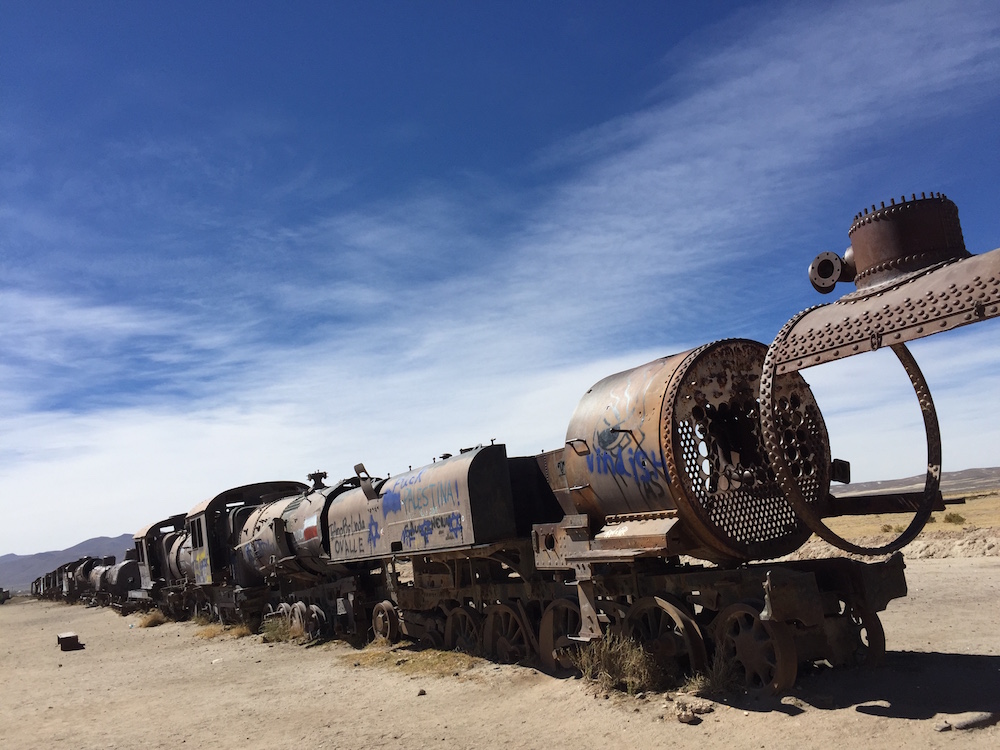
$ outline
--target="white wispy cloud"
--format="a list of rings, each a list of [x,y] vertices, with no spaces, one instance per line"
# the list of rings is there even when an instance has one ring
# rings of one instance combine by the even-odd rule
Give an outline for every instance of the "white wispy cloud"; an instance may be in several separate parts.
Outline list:
[[[514,173],[530,177],[530,188],[492,175],[466,175],[446,184],[423,179],[376,200],[352,199],[353,175],[325,175],[306,157],[277,172],[262,169],[275,155],[234,126],[195,136],[144,136],[110,143],[92,172],[50,165],[62,189],[42,201],[30,153],[50,156],[38,140],[4,177],[0,208],[4,248],[16,250],[17,262],[4,262],[0,394],[17,407],[0,417],[0,495],[51,498],[52,518],[40,532],[36,507],[25,504],[0,532],[0,550],[25,552],[133,528],[186,508],[228,486],[323,468],[338,476],[363,459],[375,473],[395,472],[495,436],[520,454],[558,446],[577,398],[602,376],[725,334],[771,337],[782,320],[807,304],[804,279],[783,277],[789,265],[803,266],[829,217],[824,198],[893,183],[894,171],[871,145],[891,147],[895,133],[926,127],[946,111],[954,118],[997,88],[1000,20],[990,4],[889,4],[876,10],[894,23],[858,23],[870,6],[850,3],[818,8],[789,4],[780,12],[707,32],[666,61],[671,75],[643,108],[557,144]],[[834,454],[852,460],[858,479],[912,473],[907,445],[920,419],[890,410],[907,402],[881,376],[883,364],[860,357],[850,381],[867,383],[873,395],[857,400],[835,376],[810,371],[835,440]],[[940,382],[947,469],[989,461],[986,438],[996,433],[970,402],[995,388],[996,357],[959,337],[927,349],[932,389]],[[294,123],[264,114],[260,131],[292,140]],[[15,149],[17,132],[3,124],[4,149]],[[85,281],[75,285],[49,276],[54,268]],[[67,503],[51,487],[71,487]]]

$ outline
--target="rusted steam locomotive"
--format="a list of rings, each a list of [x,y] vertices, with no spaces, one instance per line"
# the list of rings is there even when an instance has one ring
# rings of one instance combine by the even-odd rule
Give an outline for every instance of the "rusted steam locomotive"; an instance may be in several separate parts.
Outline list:
[[[64,564],[33,582],[31,588],[32,595],[50,599],[57,599],[71,603],[82,602],[105,606],[121,606],[128,598],[129,592],[140,585],[139,567],[132,551],[128,551],[126,559],[119,563],[111,556],[101,558],[86,556]]]
[[[504,662],[538,659],[551,672],[567,669],[571,648],[613,632],[633,636],[669,669],[703,671],[713,650],[735,659],[751,688],[779,691],[793,684],[799,662],[877,663],[886,645],[877,613],[907,592],[900,548],[915,537],[934,509],[943,509],[940,488],[940,437],[930,392],[904,342],[998,315],[1000,296],[1000,249],[974,257],[966,252],[955,205],[944,196],[931,194],[864,211],[850,227],[852,246],[844,257],[822,252],[810,267],[810,280],[822,292],[842,281],[855,281],[856,289],[833,303],[794,316],[770,346],[744,339],[714,342],[607,377],[586,391],[571,419],[563,448],[536,456],[509,457],[503,444],[478,446],[393,477],[374,478],[358,463],[352,476],[328,487],[318,471],[310,482],[278,481],[235,488],[135,534],[135,554],[141,580],[122,605],[154,604],[177,616],[201,609],[225,620],[285,617],[307,630],[421,639],[441,648],[477,650]],[[918,396],[927,434],[927,479],[923,493],[842,498],[830,495],[831,481],[849,482],[849,464],[832,458],[824,419],[800,369],[890,345],[900,359]],[[898,538],[879,548],[865,548],[838,536],[825,522],[836,515],[909,512],[913,519]],[[763,563],[796,551],[813,532],[846,550],[863,555],[894,553],[879,563],[843,558]]]

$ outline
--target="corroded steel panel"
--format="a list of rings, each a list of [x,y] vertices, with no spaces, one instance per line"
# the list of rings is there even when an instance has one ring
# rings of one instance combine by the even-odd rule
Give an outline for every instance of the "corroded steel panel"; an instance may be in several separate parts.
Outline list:
[[[163,539],[164,558],[167,566],[165,576],[167,580],[193,579],[194,575],[191,542],[189,534],[185,529],[166,535]]]
[[[684,352],[606,377],[586,392],[574,413],[567,430],[564,456],[566,481],[578,512],[586,513],[596,528],[607,515],[670,509],[676,507],[664,461],[660,420],[663,403],[670,379],[688,352]]]
[[[678,354],[606,378],[587,391],[571,420],[561,464],[548,458],[542,465],[563,506],[567,497],[577,512],[587,514],[593,528],[600,528],[607,516],[677,511],[683,525],[676,538],[685,540],[678,551],[718,561],[775,557],[795,550],[810,533],[786,501],[771,471],[761,436],[756,398],[766,346],[749,340],[725,340]],[[826,496],[829,486],[829,446],[825,425],[806,382],[797,376],[782,382],[796,422],[791,434],[803,491],[812,499]]]
[[[910,273],[889,285],[852,292],[833,303],[804,311],[790,321],[771,345],[773,352],[770,356],[778,373],[797,370],[921,338],[1000,315],[1000,249],[958,261],[952,261]]]
[[[137,561],[133,560],[125,560],[110,567],[105,577],[103,590],[114,597],[122,599],[127,598],[129,590],[138,587],[140,583],[140,573]]]
[[[828,542],[855,554],[884,554],[901,548],[918,534],[937,503],[941,468],[940,428],[930,391],[916,362],[904,343],[965,325],[1000,316],[1000,249],[973,257],[967,252],[955,205],[942,194],[912,196],[857,215],[849,230],[852,245],[842,258],[823,252],[809,268],[815,288],[828,293],[838,282],[854,280],[856,289],[831,304],[805,310],[787,322],[770,346],[761,371],[760,415],[769,461],[791,507],[810,529]],[[906,370],[922,413],[927,443],[927,469],[924,493],[906,530],[887,544],[868,548],[839,536],[822,519],[833,513],[822,497],[820,503],[803,496],[796,484],[796,473],[785,444],[788,399],[778,393],[782,380],[806,368],[883,348],[890,347]]]
[[[383,481],[377,488],[376,498],[369,499],[362,488],[350,490],[334,500],[328,511],[330,558],[336,562],[362,560],[399,554],[407,555],[427,551],[448,550],[476,544],[488,543],[515,536],[515,526],[505,446],[496,445],[478,448]]]
[[[290,556],[290,551],[284,537],[281,515],[285,508],[299,497],[288,497],[255,509],[244,524],[240,534],[239,552],[247,566],[261,574],[267,574],[275,570],[278,562]],[[278,521],[278,530],[275,529],[275,521]]]
[[[268,504],[283,498],[295,495],[307,489],[307,485],[296,481],[270,481],[250,484],[226,490],[209,500],[198,504],[188,513],[187,525],[191,538],[191,565],[196,583],[204,585],[223,581],[230,576],[232,566],[240,560],[236,551],[241,529],[252,507]]]

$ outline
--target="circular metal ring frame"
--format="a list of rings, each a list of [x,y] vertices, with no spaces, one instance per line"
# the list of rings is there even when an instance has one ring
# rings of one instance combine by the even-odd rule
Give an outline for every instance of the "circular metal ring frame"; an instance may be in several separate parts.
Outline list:
[[[760,416],[765,444],[772,467],[788,502],[807,526],[822,539],[847,552],[868,556],[887,554],[897,551],[914,539],[924,527],[931,513],[939,490],[941,469],[941,436],[935,408],[926,382],[914,358],[904,344],[897,344],[890,347],[900,361],[915,391],[922,413],[927,442],[927,471],[923,496],[910,523],[904,531],[887,544],[876,547],[867,547],[856,544],[840,536],[826,525],[816,507],[807,503],[794,480],[780,445],[779,429],[775,422],[774,384],[777,376],[774,356],[777,349],[777,338],[769,349],[765,360],[760,392]]]

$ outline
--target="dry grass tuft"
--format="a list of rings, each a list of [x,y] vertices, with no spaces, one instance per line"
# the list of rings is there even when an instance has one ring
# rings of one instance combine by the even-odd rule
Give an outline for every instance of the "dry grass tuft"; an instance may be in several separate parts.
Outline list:
[[[301,625],[293,625],[283,617],[272,617],[264,622],[261,632],[263,642],[270,643],[296,641],[304,638],[305,633]]]
[[[228,635],[233,638],[241,638],[253,635],[253,632],[247,624],[242,623],[228,628]]]
[[[158,626],[166,623],[169,621],[166,615],[159,609],[154,609],[142,617],[138,624],[140,628],[149,628]]]
[[[701,696],[716,696],[734,693],[743,689],[743,682],[741,670],[735,658],[726,656],[721,649],[717,649],[713,655],[706,672],[694,675],[689,678],[682,689],[686,692]]]
[[[344,661],[358,666],[396,669],[405,674],[413,676],[433,676],[438,677],[459,676],[487,662],[482,659],[461,652],[425,648],[413,643],[390,644],[386,639],[376,639],[359,651],[346,654],[340,657]]]
[[[225,626],[218,622],[214,622],[203,626],[196,631],[195,636],[196,637],[204,639],[213,639],[223,634],[226,630]]]
[[[630,695],[645,691],[656,690],[663,686],[666,677],[649,653],[631,638],[611,634],[587,644],[573,655],[572,661],[585,678],[595,681],[606,690],[623,690]]]
[[[960,524],[965,523],[966,519],[964,516],[956,512],[947,512],[944,517],[944,523]]]
[[[231,626],[224,625],[218,622],[212,622],[199,628],[195,633],[195,637],[206,639],[211,639],[223,636],[234,639],[248,636],[253,634],[249,627],[245,624],[239,624]]]

